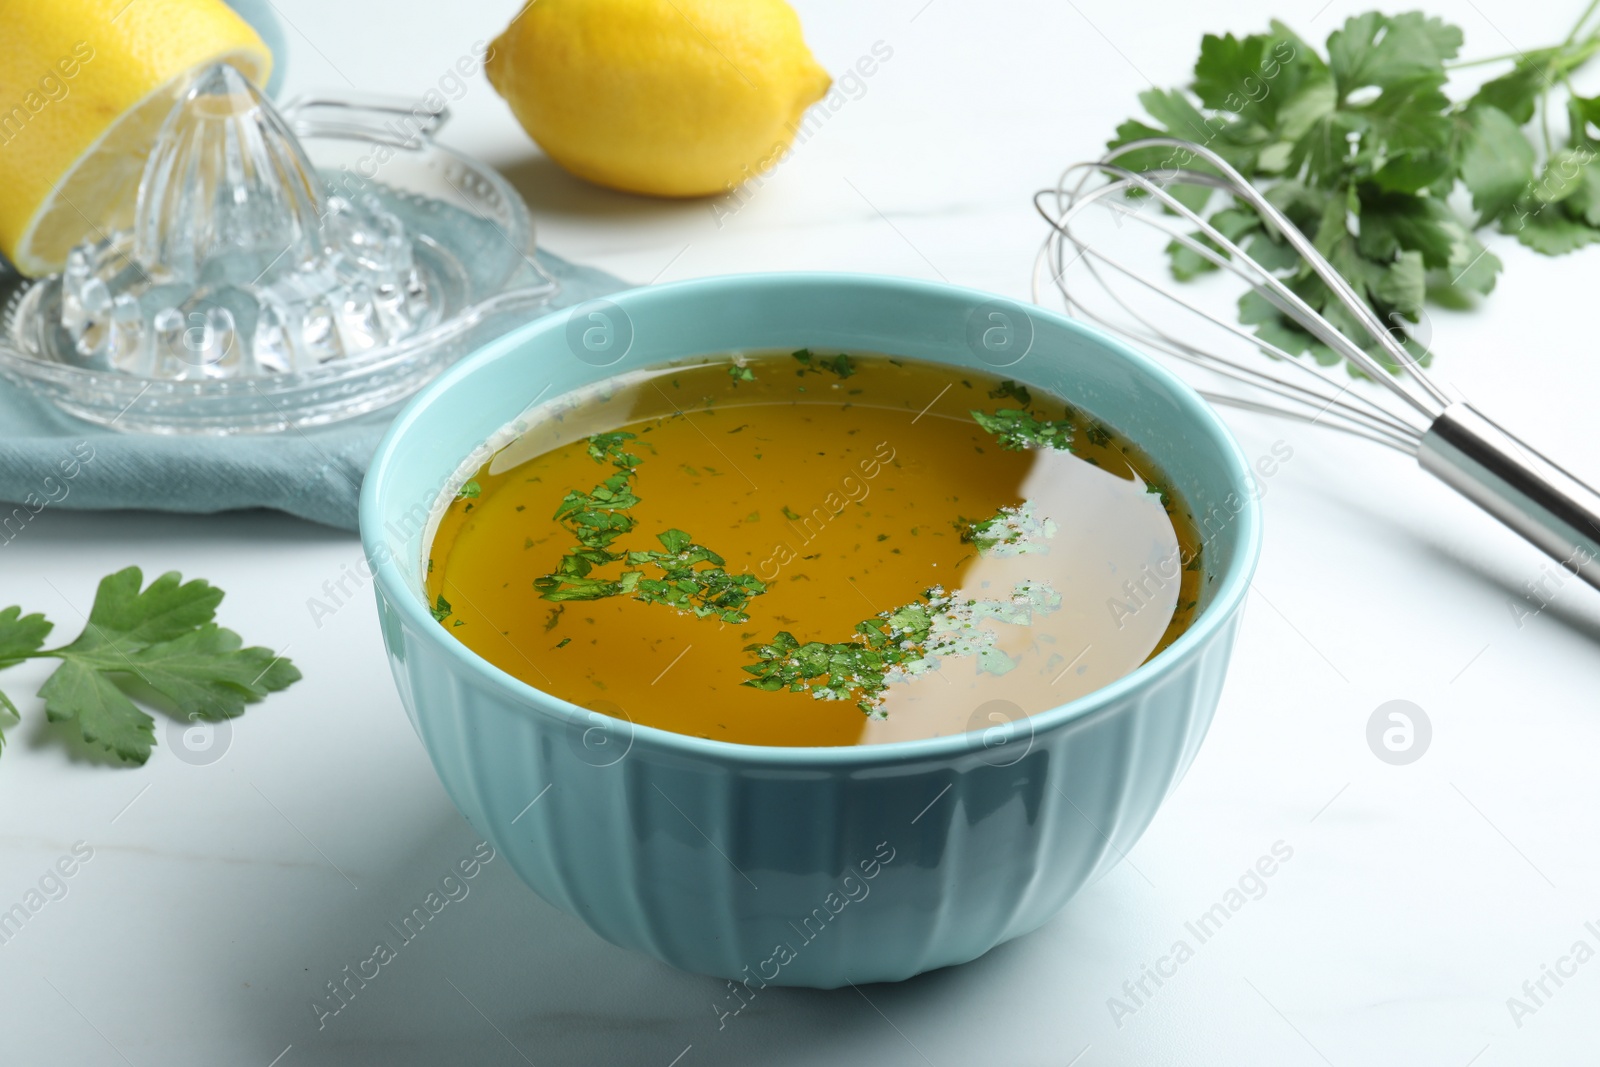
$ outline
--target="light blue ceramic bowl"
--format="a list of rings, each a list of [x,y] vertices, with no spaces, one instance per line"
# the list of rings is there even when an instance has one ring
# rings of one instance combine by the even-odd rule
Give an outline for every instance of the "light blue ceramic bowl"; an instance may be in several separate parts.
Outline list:
[[[373,568],[384,637],[403,702],[452,800],[536,892],[612,941],[689,970],[750,983],[827,987],[897,979],[971,959],[1046,922],[1087,882],[1109,869],[1133,845],[1193,758],[1215,709],[1259,545],[1259,516],[1250,470],[1224,426],[1194,392],[1148,358],[1075,320],[965,289],[900,279],[830,274],[781,274],[707,279],[635,290],[533,322],[462,361],[418,396],[398,418],[371,464],[361,499],[361,530]],[[1205,532],[1208,576],[1198,619],[1170,648],[1118,682],[1006,730],[856,748],[763,748],[704,740],[603,717],[538,691],[479,658],[431,619],[421,588],[425,514],[467,459],[541,394],[547,398],[625,370],[687,356],[734,350],[800,346],[891,353],[963,367],[1003,367],[1006,375],[1078,403],[1146,448],[1195,510]]]

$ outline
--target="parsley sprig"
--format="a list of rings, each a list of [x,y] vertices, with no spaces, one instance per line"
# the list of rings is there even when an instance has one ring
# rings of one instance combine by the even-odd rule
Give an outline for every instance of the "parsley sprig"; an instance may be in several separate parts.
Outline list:
[[[1586,27],[1598,6],[1592,2],[1567,38],[1557,45],[1471,63],[1453,64],[1464,40],[1460,28],[1420,13],[1354,15],[1328,37],[1324,55],[1275,20],[1265,34],[1204,36],[1188,89],[1148,90],[1139,97],[1152,121],[1132,120],[1119,127],[1111,147],[1154,136],[1182,137],[1206,145],[1261,187],[1388,323],[1418,322],[1430,292],[1458,302],[1465,293],[1489,294],[1502,265],[1476,234],[1492,224],[1538,252],[1557,255],[1600,240],[1600,142],[1588,135],[1589,124],[1600,122],[1600,98],[1573,93],[1568,76],[1600,50],[1600,29]],[[1172,187],[1172,194],[1209,221],[1352,338],[1364,335],[1346,310],[1257,215],[1199,187]],[[1253,291],[1240,300],[1240,319],[1265,340],[1292,354],[1309,353],[1325,364],[1338,361],[1334,353]],[[1453,68],[1508,61],[1512,69],[1457,103],[1444,92]],[[1205,165],[1164,147],[1123,156],[1123,165],[1148,170]],[[1194,250],[1175,241],[1168,248],[1173,276],[1185,281],[1216,267]],[[1465,217],[1447,201],[1459,182],[1471,194],[1473,217]],[[1564,143],[1552,135],[1552,118],[1569,128]],[[1407,341],[1419,360],[1430,358],[1423,347]]]
[[[853,637],[842,642],[800,642],[788,631],[779,631],[771,642],[746,646],[745,651],[756,653],[757,662],[743,668],[754,677],[741,684],[765,691],[807,692],[821,700],[854,700],[865,714],[883,717],[884,693],[890,685],[940,668],[943,658],[971,657],[980,671],[1000,675],[1014,669],[1018,663],[998,646],[995,630],[981,625],[986,619],[1014,625],[1030,625],[1034,616],[1059,609],[1062,597],[1047,583],[1018,582],[1008,600],[958,598],[937,587],[925,591],[921,601],[880,613],[856,625]]]
[[[101,580],[83,632],[70,643],[50,650],[43,647],[54,626],[40,613],[23,615],[17,605],[0,611],[0,671],[31,659],[54,658],[61,664],[39,690],[50,722],[76,722],[85,741],[100,746],[128,764],[145,764],[154,743],[154,719],[133,703],[124,687],[135,684],[187,719],[215,721],[238,716],[252,703],[301,679],[292,662],[264,647],[244,647],[238,634],[212,621],[225,593],[201,579],[184,582],[179,572],[167,572],[144,587],[141,569],[129,567]],[[0,691],[0,711],[20,719],[19,709]]]
[[[749,619],[744,610],[752,598],[765,592],[766,585],[751,574],[728,574],[723,557],[694,541],[690,533],[672,528],[656,536],[663,550],[613,550],[616,540],[634,530],[637,521],[627,512],[641,501],[632,488],[640,458],[626,448],[637,436],[624,430],[590,436],[587,448],[590,459],[615,466],[617,471],[589,491],[569,490],[553,517],[572,533],[578,544],[564,554],[553,573],[534,580],[543,599],[558,602],[602,599],[622,595],[730,623],[742,623]],[[613,575],[595,575],[594,570],[620,561],[629,568]],[[655,567],[660,576],[651,576],[639,567]]]
[[[619,431],[594,435],[588,439],[587,453],[595,462],[614,466],[617,471],[588,491],[569,490],[552,517],[572,533],[578,544],[565,552],[553,573],[535,580],[534,585],[548,601],[592,599],[624,593],[620,580],[589,577],[593,568],[625,559],[627,553],[611,551],[610,546],[617,538],[632,531],[636,521],[626,512],[640,502],[631,487],[640,458],[626,449],[626,442],[636,439],[635,434]]]

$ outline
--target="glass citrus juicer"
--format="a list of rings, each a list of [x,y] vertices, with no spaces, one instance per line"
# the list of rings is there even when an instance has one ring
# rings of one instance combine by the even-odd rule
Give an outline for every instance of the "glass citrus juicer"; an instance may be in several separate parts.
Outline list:
[[[147,158],[126,227],[103,219],[70,254],[62,273],[24,285],[10,296],[0,327],[0,371],[79,418],[123,431],[172,434],[260,433],[333,423],[387,406],[411,393],[454,360],[551,300],[558,285],[533,259],[533,225],[520,195],[491,168],[433,142],[448,115],[380,97],[301,98],[278,110],[234,67],[219,63],[196,74],[169,114]]]

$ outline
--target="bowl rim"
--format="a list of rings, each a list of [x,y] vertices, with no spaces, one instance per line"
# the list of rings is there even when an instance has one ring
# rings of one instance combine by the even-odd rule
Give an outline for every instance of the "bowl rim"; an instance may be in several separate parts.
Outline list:
[[[1220,574],[1210,602],[1171,645],[1130,672],[1091,692],[1026,717],[1033,740],[1120,702],[1131,693],[1155,686],[1200,654],[1241,609],[1259,559],[1262,539],[1260,506],[1248,461],[1230,430],[1193,387],[1152,358],[1105,331],[1039,305],[1012,300],[1021,308],[1108,350],[1165,389],[1198,429],[1220,450],[1226,474],[1244,503],[1229,524],[1237,527],[1238,547],[1228,568]],[[397,554],[382,544],[380,506],[398,442],[440,396],[460,381],[544,332],[563,329],[560,307],[488,343],[447,370],[416,395],[397,416],[377,448],[362,485],[359,512],[361,540],[376,591],[412,626],[478,684],[489,686],[529,714],[546,716],[564,726],[590,728],[597,712],[569,702],[513,676],[470,649],[435,623],[424,601],[411,592]],[[954,760],[972,754],[970,732],[868,745],[828,746],[761,746],[698,737],[622,719],[630,747],[643,742],[660,751],[702,761],[802,770],[814,770]],[[808,271],[709,276],[609,293],[604,299],[621,307],[642,301],[669,301],[710,289],[786,289],[794,286],[872,288],[886,296],[911,292],[942,299],[956,298],[980,304],[997,298],[997,294],[962,286],[894,276],[838,271]]]

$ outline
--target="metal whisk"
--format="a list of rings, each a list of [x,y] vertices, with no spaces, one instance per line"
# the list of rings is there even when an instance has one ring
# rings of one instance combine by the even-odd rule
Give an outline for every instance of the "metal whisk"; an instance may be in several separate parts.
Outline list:
[[[1232,391],[1200,390],[1212,402],[1291,418],[1354,434],[1416,457],[1419,464],[1593,586],[1600,588],[1600,494],[1466,403],[1453,400],[1427,377],[1412,354],[1294,224],[1236,169],[1202,144],[1156,137],[1116,148],[1097,161],[1077,164],[1065,170],[1057,187],[1037,193],[1034,204],[1052,228],[1035,262],[1032,297],[1037,304],[1048,285],[1057,288],[1068,313],[1104,326],[1143,348],[1160,351],[1226,379]],[[1381,404],[1373,388],[1337,364],[1338,376],[1198,307],[1169,282],[1126,265],[1084,233],[1084,214],[1094,207],[1109,211],[1119,230],[1129,221],[1152,228],[1250,287],[1390,396]],[[1284,277],[1246,255],[1233,241],[1167,190],[1178,184],[1223,191],[1260,215],[1268,229],[1297,252],[1397,368],[1398,375],[1333,325],[1287,285]],[[1118,160],[1138,150],[1163,147],[1209,165],[1215,174],[1182,167],[1140,172],[1118,164]]]

